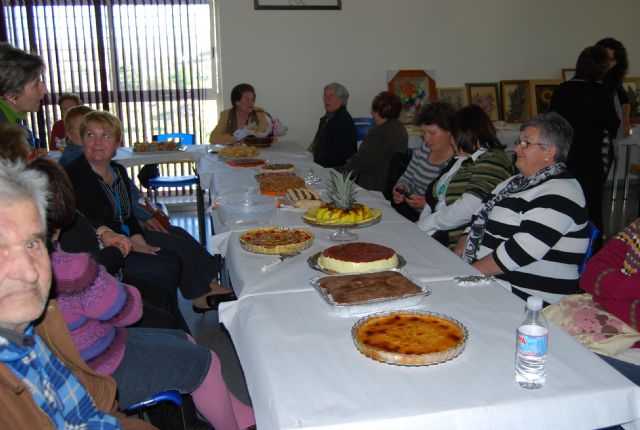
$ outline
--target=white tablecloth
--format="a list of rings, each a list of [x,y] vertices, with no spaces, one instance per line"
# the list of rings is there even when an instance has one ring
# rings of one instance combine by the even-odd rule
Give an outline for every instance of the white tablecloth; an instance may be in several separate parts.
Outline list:
[[[429,284],[433,291],[417,308],[445,314],[462,322],[471,333],[465,351],[451,362],[427,367],[399,367],[376,362],[361,355],[354,345],[349,331],[358,318],[336,316],[308,282],[311,277],[323,275],[307,266],[308,257],[335,243],[325,239],[331,230],[309,227],[317,236],[311,248],[263,273],[260,269],[274,258],[250,253],[241,249],[238,243],[238,232],[226,231],[214,237],[214,242],[226,258],[231,279],[239,300],[220,304],[219,317],[232,337],[245,373],[259,429],[422,429],[431,428],[462,429],[561,429],[596,428],[640,419],[640,389],[622,376],[556,326],[551,326],[547,384],[542,389],[530,391],[519,387],[514,381],[515,330],[524,310],[524,302],[496,284],[484,287],[462,288],[451,281],[453,276],[478,272],[395,213],[374,195],[363,190],[358,199],[374,207],[384,207],[380,224],[355,230],[361,240],[390,246],[407,260],[405,271]],[[200,166],[210,165],[212,189],[220,192],[243,185],[256,186],[251,169],[230,168],[211,156],[200,159]],[[272,151],[268,158],[273,162],[311,163],[304,153]],[[301,226],[300,211],[278,211],[275,225]],[[324,169],[309,163],[321,177],[327,177]]]
[[[274,261],[274,257],[252,253],[244,250],[240,247],[238,238],[239,232],[214,236],[213,243],[226,259],[233,287],[239,298],[252,295],[302,291],[313,291],[308,279],[323,274],[310,268],[307,262],[308,258],[328,247],[337,244],[327,239],[327,230],[313,227],[309,229],[316,235],[312,246],[297,256],[286,260],[266,272],[261,270],[264,265]],[[478,273],[472,267],[460,263],[460,259],[447,249],[436,242],[409,222],[390,222],[354,230],[359,236],[359,241],[383,244],[396,250],[407,262],[405,268],[411,275],[424,281],[449,280],[458,275]]]
[[[185,151],[164,151],[142,152],[133,152],[131,147],[123,148],[118,148],[117,152],[114,158],[115,161],[121,164],[125,167],[129,167],[146,164],[159,163],[181,160],[189,160],[197,162],[198,160],[206,155],[209,145],[185,145]]]
[[[260,429],[466,429],[592,429],[640,418],[640,389],[614,370],[556,326],[551,326],[547,384],[539,390],[525,390],[514,382],[515,329],[522,316],[524,304],[509,292],[495,285],[464,290],[451,282],[432,283],[433,294],[424,299],[418,308],[445,314],[457,319],[469,329],[468,345],[460,356],[447,363],[426,367],[398,367],[377,362],[363,356],[355,349],[350,332],[357,319],[335,316],[315,291],[255,295],[221,307],[220,318],[232,336],[245,373],[258,425]],[[289,282],[304,282],[292,275]]]

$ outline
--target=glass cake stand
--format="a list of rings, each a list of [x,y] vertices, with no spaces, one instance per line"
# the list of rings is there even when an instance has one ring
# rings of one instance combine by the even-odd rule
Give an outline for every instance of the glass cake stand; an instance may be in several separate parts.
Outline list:
[[[328,239],[332,241],[337,241],[342,242],[356,240],[358,239],[358,235],[350,231],[351,229],[367,227],[379,223],[381,219],[381,215],[376,217],[359,223],[339,224],[330,224],[318,223],[312,220],[303,217],[303,221],[309,225],[327,229],[335,229],[335,232],[329,235]]]

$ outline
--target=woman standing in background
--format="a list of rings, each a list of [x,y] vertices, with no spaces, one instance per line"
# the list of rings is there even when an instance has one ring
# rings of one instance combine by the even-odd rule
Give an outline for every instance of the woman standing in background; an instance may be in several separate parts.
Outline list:
[[[604,183],[606,178],[602,156],[602,146],[605,130],[612,136],[616,135],[619,124],[619,119],[614,108],[611,96],[602,81],[609,67],[609,57],[605,48],[598,46],[590,46],[583,50],[577,60],[575,77],[560,85],[553,94],[549,109],[562,115],[573,127],[574,135],[567,158],[567,169],[576,177],[582,188],[586,198],[589,217],[599,230],[603,231],[602,204]],[[601,241],[595,245],[595,249],[600,249]]]

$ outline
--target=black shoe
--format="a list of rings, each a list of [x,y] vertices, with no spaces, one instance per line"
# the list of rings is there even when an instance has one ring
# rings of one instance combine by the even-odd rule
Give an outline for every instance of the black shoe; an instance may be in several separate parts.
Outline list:
[[[211,310],[217,310],[220,303],[229,301],[238,300],[234,292],[224,294],[214,294],[206,296],[206,302],[209,307],[205,308],[196,307],[194,304],[192,307],[193,311],[199,314],[204,313]]]

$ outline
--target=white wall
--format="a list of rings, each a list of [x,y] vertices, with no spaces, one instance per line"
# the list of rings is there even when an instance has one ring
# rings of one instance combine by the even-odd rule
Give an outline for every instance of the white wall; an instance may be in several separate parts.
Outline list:
[[[229,92],[239,82],[250,82],[257,90],[257,103],[289,126],[288,138],[307,144],[312,140],[319,118],[324,112],[321,97],[324,85],[335,80],[344,84],[352,94],[348,106],[351,116],[368,116],[372,98],[386,87],[387,70],[400,69],[433,69],[438,86],[460,86],[467,82],[496,82],[507,79],[532,79],[561,78],[562,67],[573,67],[580,50],[604,37],[613,36],[625,43],[631,62],[630,75],[640,75],[640,0],[531,0],[527,2],[514,0],[342,0],[342,10],[254,10],[253,0],[217,0],[220,36],[219,53],[221,64],[222,95],[225,108],[229,107]]]

